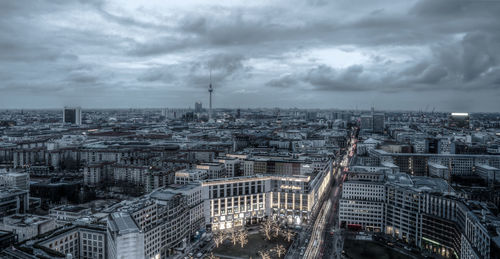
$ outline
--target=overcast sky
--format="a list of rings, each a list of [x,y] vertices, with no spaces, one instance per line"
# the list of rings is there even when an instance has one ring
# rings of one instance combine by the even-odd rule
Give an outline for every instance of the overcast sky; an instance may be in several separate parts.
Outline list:
[[[84,108],[139,107],[192,107],[198,99],[208,106],[209,71],[211,67],[214,87],[214,107],[280,107],[366,109],[373,105],[379,109],[431,109],[462,112],[483,111],[500,112],[500,0],[422,0],[418,1],[346,0],[221,1],[153,0],[144,1],[104,0],[79,1],[67,0],[0,1],[0,108],[57,108],[66,105],[78,105]]]

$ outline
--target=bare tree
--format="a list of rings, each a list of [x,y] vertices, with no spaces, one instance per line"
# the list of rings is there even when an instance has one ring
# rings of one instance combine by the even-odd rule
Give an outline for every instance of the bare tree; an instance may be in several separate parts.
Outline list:
[[[225,241],[226,237],[226,233],[224,231],[220,230],[214,233],[214,241],[215,243],[217,248]]]
[[[275,252],[279,259],[286,251],[286,250],[284,246],[280,244],[277,244],[272,250]]]
[[[279,223],[280,222],[273,221],[272,229],[273,231],[273,235],[274,237],[278,237],[279,235],[280,229],[281,231],[281,227]]]
[[[243,228],[238,231],[238,240],[242,249],[248,242],[248,231],[245,229]]]
[[[295,232],[290,229],[288,229],[283,232],[283,236],[285,237],[288,242],[290,242],[293,237],[295,236]]]
[[[272,219],[268,218],[267,220],[263,222],[261,226],[265,236],[268,240],[271,240],[271,236],[274,224]]]
[[[230,231],[229,236],[233,244],[233,246],[237,246],[236,245],[239,239],[239,231],[233,227]]]
[[[220,259],[220,257],[215,256],[212,252],[210,255],[205,258],[208,259]]]
[[[270,255],[268,251],[261,250],[260,252],[259,250],[259,254],[261,257],[261,259],[271,259]]]

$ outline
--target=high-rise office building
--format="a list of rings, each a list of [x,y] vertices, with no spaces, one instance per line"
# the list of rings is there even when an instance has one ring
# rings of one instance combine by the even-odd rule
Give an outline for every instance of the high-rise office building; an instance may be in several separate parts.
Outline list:
[[[360,119],[360,128],[361,130],[372,131],[373,127],[373,117],[370,115],[362,115]]]
[[[195,113],[202,113],[203,109],[202,107],[202,103],[200,102],[195,102]]]
[[[384,131],[385,123],[385,115],[382,113],[375,113],[372,115],[373,131],[373,132],[378,133],[383,133]]]
[[[80,125],[82,124],[81,109],[80,107],[64,107],[63,112],[63,123],[67,123],[71,124]]]

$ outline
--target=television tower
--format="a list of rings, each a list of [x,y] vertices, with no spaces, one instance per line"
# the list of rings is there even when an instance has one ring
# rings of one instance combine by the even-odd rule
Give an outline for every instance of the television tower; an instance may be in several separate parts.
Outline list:
[[[209,123],[212,119],[212,95],[213,89],[211,75],[211,68],[210,70],[210,82],[208,90],[209,94]]]

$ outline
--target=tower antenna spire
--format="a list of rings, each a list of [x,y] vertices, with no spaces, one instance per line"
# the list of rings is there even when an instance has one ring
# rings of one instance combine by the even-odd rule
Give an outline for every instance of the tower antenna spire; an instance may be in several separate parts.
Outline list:
[[[211,73],[212,75],[212,70],[210,66],[210,73],[209,71],[210,77],[209,75],[210,79],[208,91],[209,93],[209,123],[212,119],[212,95],[213,89],[212,82],[212,78]]]

